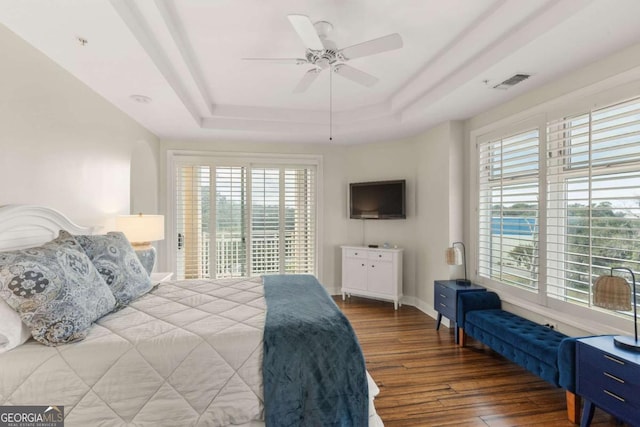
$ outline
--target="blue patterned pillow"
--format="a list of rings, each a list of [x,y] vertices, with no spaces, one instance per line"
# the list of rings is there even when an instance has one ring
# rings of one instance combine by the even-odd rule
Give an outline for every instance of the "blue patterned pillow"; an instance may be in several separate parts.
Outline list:
[[[82,247],[106,282],[116,299],[117,305],[120,309],[151,289],[153,285],[148,274],[140,262],[133,248],[123,233],[119,232],[110,232],[105,235],[87,235],[75,236],[78,242]]]
[[[61,233],[58,238],[41,246],[17,251],[0,252],[0,297],[18,312],[23,322],[30,328],[32,336],[41,343],[48,345],[56,345],[75,341],[85,338],[86,332],[93,322],[114,309],[115,300],[108,287],[78,243],[69,233]]]

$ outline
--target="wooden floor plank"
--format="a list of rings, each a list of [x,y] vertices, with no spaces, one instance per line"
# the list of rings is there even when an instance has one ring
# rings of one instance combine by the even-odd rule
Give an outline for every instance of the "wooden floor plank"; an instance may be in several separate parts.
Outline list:
[[[555,387],[477,342],[470,340],[468,347],[462,348],[454,344],[453,331],[443,326],[436,332],[435,320],[413,307],[403,306],[395,311],[392,303],[353,297],[343,302],[339,297],[334,299],[352,323],[362,347],[368,370],[381,390],[375,402],[376,409],[387,427],[432,426],[491,427],[557,427],[574,426],[567,420],[564,390]],[[616,426],[614,418],[597,409],[592,423],[592,427]]]

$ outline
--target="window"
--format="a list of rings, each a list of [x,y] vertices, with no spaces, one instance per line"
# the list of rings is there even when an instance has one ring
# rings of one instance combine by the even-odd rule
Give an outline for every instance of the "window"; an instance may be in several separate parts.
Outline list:
[[[301,273],[316,274],[317,264],[317,194],[316,185],[317,165],[287,165],[280,164],[265,166],[249,163],[239,164],[218,164],[214,161],[204,163],[200,158],[184,162],[176,162],[174,166],[175,176],[173,197],[176,237],[175,261],[177,278],[213,278],[242,277],[278,273]]]
[[[602,108],[588,113],[553,121],[548,124],[547,162],[549,187],[547,193],[548,242],[547,247],[547,294],[552,298],[589,306],[591,299],[591,285],[598,276],[609,272],[610,267],[621,266],[640,272],[640,100],[635,100]]]
[[[552,300],[590,308],[592,301],[592,285],[598,276],[609,272],[612,266],[623,266],[640,273],[640,97],[632,100],[547,122],[545,127],[525,129],[501,137],[478,139],[478,275],[513,288],[530,291],[546,298],[548,305]]]
[[[479,216],[479,275],[498,281],[526,289],[534,290],[538,288],[538,226],[539,208],[538,204],[539,192],[539,130],[533,129],[502,138],[489,140],[479,145],[479,181],[480,185]]]

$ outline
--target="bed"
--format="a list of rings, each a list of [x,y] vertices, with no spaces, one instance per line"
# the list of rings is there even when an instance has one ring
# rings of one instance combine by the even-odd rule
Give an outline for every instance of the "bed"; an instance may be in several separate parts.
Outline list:
[[[381,426],[382,422],[376,414],[373,399],[379,391],[364,368],[364,360],[356,339],[336,338],[336,329],[352,330],[347,321],[339,327],[333,325],[344,317],[323,288],[312,276],[266,276],[262,278],[175,281],[151,285],[151,289],[119,306],[116,294],[115,310],[98,318],[79,339],[70,333],[54,345],[45,345],[33,339],[0,354],[0,405],[64,405],[65,426],[165,425],[169,426],[358,425]],[[11,250],[35,247],[56,237],[61,229],[75,235],[92,235],[94,230],[78,226],[56,211],[41,206],[0,206],[0,255]],[[360,416],[362,405],[354,407],[353,403],[363,400],[366,413]],[[327,347],[339,353],[321,354]],[[324,343],[311,340],[322,335]],[[40,340],[45,335],[33,334]]]

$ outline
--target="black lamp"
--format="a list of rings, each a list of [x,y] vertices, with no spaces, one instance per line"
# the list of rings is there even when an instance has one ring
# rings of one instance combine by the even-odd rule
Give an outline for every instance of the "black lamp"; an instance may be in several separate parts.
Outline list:
[[[466,260],[466,250],[465,245],[461,242],[453,242],[452,246],[448,248],[445,253],[446,261],[448,265],[464,265],[464,272],[465,274],[464,279],[456,279],[456,283],[463,285],[468,285],[472,282],[470,282],[467,277]],[[462,251],[455,246],[459,244],[462,248]]]
[[[625,267],[612,267],[609,275],[603,275],[598,278],[594,285],[594,305],[612,310],[631,311],[631,299],[633,299],[634,325],[635,337],[625,336],[618,336],[614,337],[614,344],[619,347],[636,352],[640,352],[640,343],[638,339],[637,311],[636,294],[636,283],[633,271]],[[613,270],[624,270],[630,273],[633,283],[633,289],[629,284],[626,279],[613,275]]]

